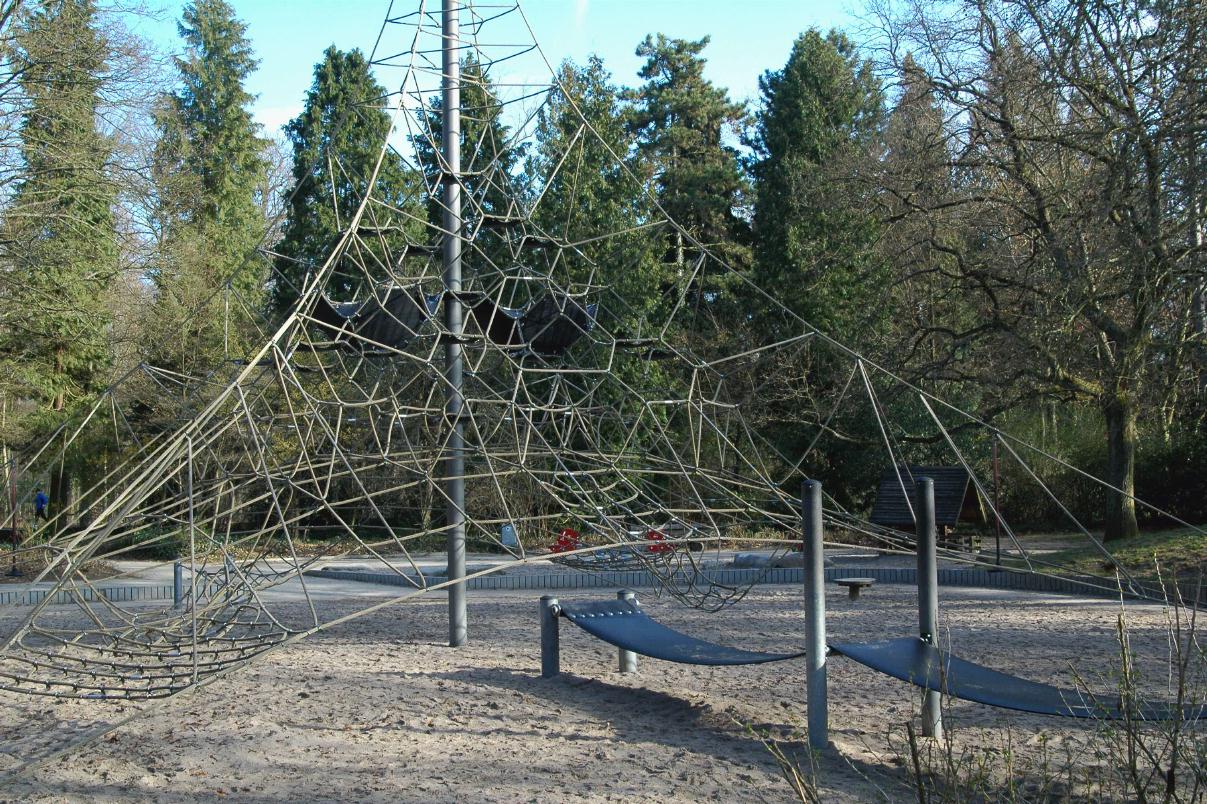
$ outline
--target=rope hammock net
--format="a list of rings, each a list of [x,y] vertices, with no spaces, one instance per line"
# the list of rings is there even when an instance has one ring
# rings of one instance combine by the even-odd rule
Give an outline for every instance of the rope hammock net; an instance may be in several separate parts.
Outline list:
[[[11,483],[22,491],[63,464],[65,455],[102,433],[125,449],[78,498],[76,520],[63,513],[26,534],[19,551],[44,556],[55,588],[0,644],[0,689],[45,695],[126,699],[170,696],[292,639],[342,621],[311,596],[303,572],[319,561],[353,553],[410,584],[399,599],[431,586],[412,556],[443,543],[446,470],[454,424],[465,432],[466,533],[470,546],[539,558],[565,527],[574,533],[550,559],[580,571],[641,568],[654,574],[664,592],[692,606],[714,610],[740,599],[750,586],[721,583],[711,574],[720,548],[753,541],[786,552],[797,544],[798,486],[806,475],[824,476],[824,446],[856,421],[873,422],[885,465],[906,466],[905,427],[886,420],[880,398],[913,400],[915,417],[941,437],[930,453],[967,468],[974,486],[1030,569],[1039,568],[993,505],[975,462],[963,455],[954,425],[992,434],[1021,467],[1057,459],[1006,435],[894,376],[799,318],[694,238],[651,199],[647,186],[580,113],[573,92],[543,57],[517,4],[465,6],[458,49],[465,64],[463,97],[482,99],[462,110],[469,123],[505,114],[511,128],[466,125],[482,136],[462,144],[463,284],[447,289],[439,257],[449,233],[443,229],[438,99],[442,72],[440,14],[429,9],[387,15],[371,63],[393,91],[383,101],[394,121],[375,170],[362,176],[342,161],[334,166],[364,193],[323,261],[305,265],[293,310],[273,329],[264,321],[262,346],[195,377],[140,364],[49,440],[21,456]],[[183,609],[134,610],[105,599],[89,566],[158,544],[179,546],[191,580]],[[775,423],[751,415],[786,376],[808,376],[820,364],[845,366],[846,383],[818,389],[811,399],[782,401],[778,411],[812,424],[814,438],[786,456],[764,436]],[[719,307],[755,300],[777,311],[783,338],[754,349],[727,331]],[[913,542],[899,532],[874,525],[830,499],[825,512],[830,533],[873,537],[883,547],[907,550]],[[603,173],[633,204],[588,218],[572,211],[587,200],[586,173]],[[183,417],[146,442],[148,401],[162,395],[185,401]],[[505,83],[495,74],[520,57],[541,59],[551,77],[542,84]],[[444,352],[451,340],[463,349],[462,405],[450,414]],[[307,603],[304,614],[263,600],[264,590],[297,578]],[[685,257],[661,273],[638,270],[676,234]],[[465,310],[464,332],[450,330],[441,311],[454,294]],[[532,148],[533,131],[556,124],[566,131],[553,147]],[[227,287],[225,305],[255,315],[259,307]],[[521,186],[514,168],[523,159],[540,180]],[[322,538],[331,547],[304,555],[296,545]],[[399,165],[412,178],[405,194],[391,178]],[[500,542],[504,525],[512,525],[519,545]],[[278,264],[286,258],[265,247],[261,255]],[[52,604],[66,595],[73,611]]]

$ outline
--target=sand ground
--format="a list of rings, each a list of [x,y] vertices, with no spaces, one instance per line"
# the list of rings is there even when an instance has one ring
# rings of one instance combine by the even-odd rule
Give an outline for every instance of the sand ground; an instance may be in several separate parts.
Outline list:
[[[271,653],[204,688],[160,702],[142,703],[61,700],[0,693],[0,775],[31,759],[49,759],[0,781],[0,801],[780,801],[793,798],[773,759],[749,727],[780,739],[788,752],[803,759],[804,670],[802,661],[729,668],[685,666],[643,659],[637,675],[619,675],[614,650],[562,621],[562,677],[540,680],[536,595],[530,592],[470,593],[470,644],[448,649],[445,601],[437,595],[379,611]],[[944,639],[963,657],[1039,681],[1071,685],[1071,670],[1095,680],[1115,664],[1118,602],[976,589],[942,589]],[[913,796],[902,760],[905,722],[916,716],[920,694],[913,688],[843,659],[829,661],[832,750],[820,758],[819,779],[825,801],[907,800]],[[803,646],[801,595],[793,587],[762,587],[735,607],[711,615],[643,595],[649,612],[692,635],[758,650],[788,651]],[[1006,734],[1021,757],[1084,752],[1096,725],[1008,712],[952,701],[945,712],[947,726],[960,746],[1002,746]],[[912,634],[916,629],[916,589],[879,584],[853,603],[836,587],[828,597],[830,638],[857,641]],[[1154,697],[1165,695],[1166,613],[1159,605],[1127,605],[1132,647],[1144,659],[1145,687]],[[327,617],[363,608],[368,599],[329,595],[321,601]],[[61,757],[54,753],[101,725],[113,724],[137,717]],[[18,611],[0,614],[0,634],[14,625]],[[582,598],[613,596],[608,590],[589,590]]]

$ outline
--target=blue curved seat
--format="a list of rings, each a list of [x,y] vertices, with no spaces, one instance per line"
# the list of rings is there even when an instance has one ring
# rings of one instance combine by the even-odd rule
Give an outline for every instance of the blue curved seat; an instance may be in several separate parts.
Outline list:
[[[611,600],[571,604],[561,603],[562,616],[594,636],[618,647],[650,657],[678,663],[713,666],[755,664],[785,660],[804,656],[803,652],[783,654],[756,652],[725,646],[695,638],[670,628],[649,617],[638,605],[626,600]]]
[[[1080,718],[1123,719],[1127,714],[1118,696],[1092,695],[1084,691],[1065,689],[1024,679],[973,663],[942,651],[917,637],[907,637],[871,643],[832,643],[830,650],[875,670],[906,682],[958,698],[1001,708],[1038,714]],[[1176,703],[1141,703],[1133,705],[1130,716],[1145,720],[1169,720],[1175,717],[1178,710]],[[1204,707],[1187,705],[1182,710],[1183,719],[1192,720],[1202,716]]]
[[[831,643],[829,651],[911,684],[965,700],[1023,712],[1080,718],[1170,720],[1179,715],[1178,705],[1170,703],[1139,703],[1126,710],[1117,696],[1092,696],[1086,693],[1035,682],[988,668],[946,653],[915,636],[870,643]],[[653,658],[680,663],[712,666],[758,664],[804,657],[805,652],[771,653],[745,650],[701,640],[668,627],[648,616],[636,603],[619,599],[576,603],[561,603],[561,615],[589,633],[617,647]],[[1207,714],[1204,705],[1184,705],[1180,711],[1182,719],[1195,720]]]

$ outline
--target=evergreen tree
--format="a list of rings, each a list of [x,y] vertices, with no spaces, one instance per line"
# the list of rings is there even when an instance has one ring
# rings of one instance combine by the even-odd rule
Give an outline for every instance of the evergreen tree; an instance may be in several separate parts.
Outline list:
[[[470,225],[481,214],[507,218],[519,215],[517,207],[521,194],[512,179],[525,156],[525,145],[510,143],[511,131],[502,121],[504,105],[485,67],[471,54],[463,60],[461,67],[460,97],[461,101],[461,167],[463,175],[463,216]],[[431,192],[429,200],[428,219],[434,226],[442,226],[442,211],[439,168],[443,133],[443,104],[441,96],[429,98],[424,121],[424,132],[411,138]]]
[[[61,411],[102,384],[111,351],[107,339],[111,316],[107,298],[119,265],[113,211],[117,193],[106,168],[112,154],[111,140],[97,128],[99,97],[106,75],[107,41],[97,29],[93,0],[63,0],[39,4],[18,32],[21,88],[29,103],[19,129],[24,174],[6,211],[4,237],[11,295],[4,318],[5,350],[15,372],[19,396],[33,399],[44,408]]]
[[[761,106],[746,140],[752,151],[750,167],[755,187],[753,280],[803,319],[843,341],[870,351],[867,334],[876,330],[887,313],[883,295],[888,285],[876,245],[879,232],[870,202],[876,197],[863,183],[877,171],[882,118],[880,89],[869,64],[859,61],[854,46],[843,34],[808,31],[797,38],[783,70],[766,72],[760,79]],[[761,428],[785,456],[799,456],[818,434],[816,426],[838,400],[850,366],[823,349],[785,355],[762,386],[754,412]],[[869,487],[879,469],[879,454],[870,462],[866,443],[868,416],[830,423],[847,437],[835,438],[824,431],[811,471],[835,478],[834,489]],[[780,308],[753,296],[750,309],[754,342],[772,343],[801,334],[801,323]]]
[[[383,109],[387,93],[371,74],[369,62],[360,50],[345,52],[331,46],[318,65],[302,113],[285,127],[293,149],[293,187],[282,239],[276,249],[282,256],[277,262],[278,276],[273,285],[273,300],[278,311],[287,310],[296,299],[308,273],[319,269],[369,191],[377,201],[363,225],[402,228],[391,235],[357,242],[359,246],[376,252],[400,244],[406,234],[421,235],[416,224],[392,219],[387,225],[377,219],[387,208],[406,209],[415,216],[414,203],[419,196],[419,180],[395,151],[387,150],[372,187],[368,184],[391,129],[391,118]],[[362,255],[356,265],[349,259],[337,265],[326,290],[338,299],[354,296],[367,279],[358,265],[375,261]],[[377,254],[376,259],[389,261],[388,254]]]
[[[736,150],[723,142],[723,132],[743,120],[744,108],[730,101],[725,90],[711,84],[703,75],[705,61],[700,55],[709,42],[708,36],[695,42],[658,36],[648,36],[635,52],[648,60],[638,73],[645,83],[627,95],[632,103],[628,124],[653,185],[658,201],[669,216],[699,242],[732,262],[744,263],[745,222],[738,214],[746,188]],[[668,258],[682,273],[693,250],[678,231],[671,234]]]
[[[146,325],[156,362],[187,372],[206,369],[239,345],[240,335],[250,328],[246,311],[255,309],[264,278],[264,264],[254,250],[266,226],[257,197],[265,181],[267,165],[263,155],[266,145],[248,108],[253,99],[243,84],[257,65],[243,24],[224,0],[199,0],[186,7],[178,30],[185,43],[185,54],[174,61],[182,84],[180,91],[164,97],[157,119],[161,137],[155,153],[154,176],[158,194],[159,256],[153,270],[158,300]]]
[[[633,231],[650,213],[649,205],[633,176],[632,166],[624,163],[631,151],[632,137],[624,124],[622,99],[601,59],[593,55],[583,67],[566,61],[559,70],[558,79],[536,121],[534,149],[526,164],[527,183],[539,199],[532,211],[532,220],[544,233],[561,241],[584,244],[561,254],[558,275],[602,288],[605,295],[615,300],[609,313],[631,325],[657,301],[661,280],[653,237],[647,231]],[[626,310],[618,309],[622,299]]]
[[[160,222],[168,240],[183,230],[204,237],[214,257],[211,272],[217,279],[229,278],[241,291],[254,291],[263,280],[260,270],[247,266],[247,259],[265,227],[256,195],[263,185],[267,164],[263,155],[266,145],[248,107],[255,98],[244,89],[244,83],[257,66],[245,27],[225,0],[198,0],[185,8],[178,30],[186,45],[185,55],[174,60],[183,86],[180,91],[166,97],[159,119],[161,138],[156,165],[160,199]]]
[[[755,182],[755,269],[758,284],[769,289],[812,324],[848,342],[860,342],[869,323],[867,316],[883,309],[877,302],[886,280],[874,250],[878,227],[868,205],[869,194],[856,179],[876,154],[882,121],[882,92],[869,62],[861,62],[851,41],[837,31],[825,36],[811,29],[796,39],[784,69],[765,73],[760,80],[762,103],[749,144],[754,152],[752,171]],[[766,321],[766,333],[775,340],[800,328],[774,314]]]

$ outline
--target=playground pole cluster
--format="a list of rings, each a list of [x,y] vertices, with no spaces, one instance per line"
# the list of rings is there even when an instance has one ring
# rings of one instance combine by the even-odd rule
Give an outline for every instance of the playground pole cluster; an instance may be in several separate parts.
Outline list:
[[[826,657],[827,653],[825,599],[824,538],[822,512],[822,487],[819,481],[807,480],[802,484],[801,501],[805,596],[807,730],[810,747],[819,750],[828,747],[828,699]],[[933,478],[917,478],[916,483],[916,540],[919,628],[920,639],[936,646],[938,622],[937,543]],[[942,737],[941,697],[939,692],[927,688],[922,696],[922,734],[928,737]]]

